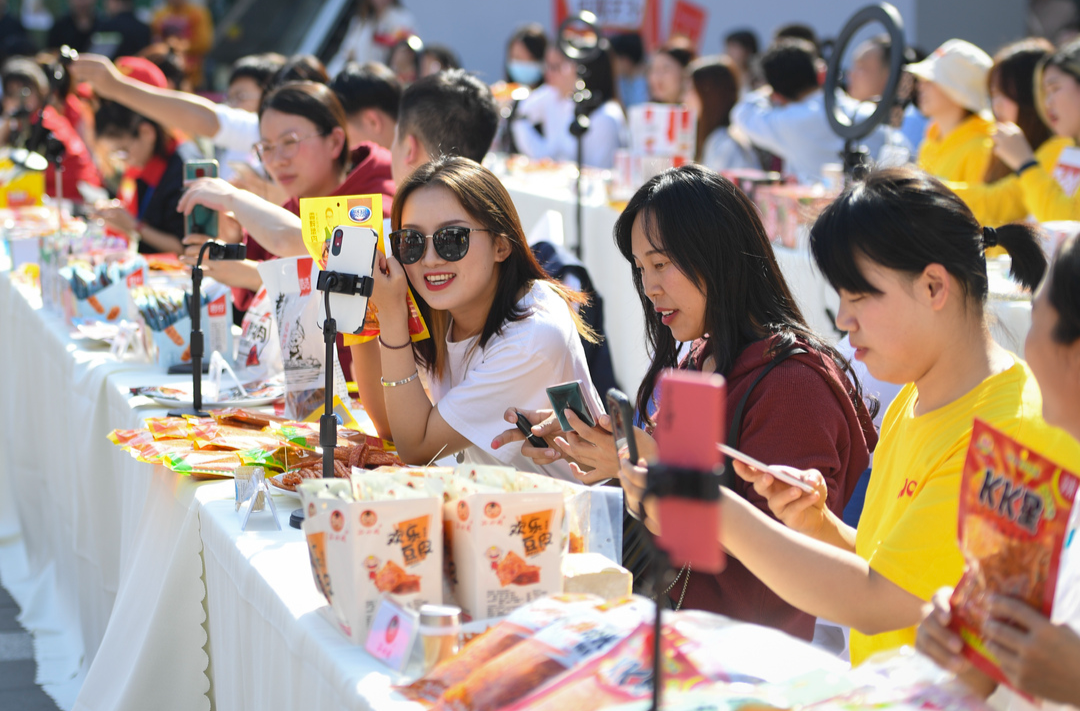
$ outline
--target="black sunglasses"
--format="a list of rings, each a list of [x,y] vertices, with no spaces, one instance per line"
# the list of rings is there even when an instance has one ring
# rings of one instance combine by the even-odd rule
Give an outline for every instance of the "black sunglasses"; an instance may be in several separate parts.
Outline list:
[[[470,242],[470,231],[486,232],[491,230],[458,226],[449,226],[435,231],[431,236],[436,252],[440,258],[449,262],[459,261],[467,254]],[[426,249],[427,236],[418,230],[410,229],[402,229],[389,233],[392,255],[404,265],[416,263],[422,258]]]

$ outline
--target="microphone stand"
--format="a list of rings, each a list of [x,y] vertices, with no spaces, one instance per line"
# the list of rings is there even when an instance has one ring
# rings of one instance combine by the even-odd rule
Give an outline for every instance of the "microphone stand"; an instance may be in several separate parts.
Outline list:
[[[201,388],[202,364],[204,353],[204,342],[201,330],[201,287],[203,272],[201,265],[204,255],[209,251],[209,260],[242,260],[246,258],[246,246],[242,244],[228,244],[211,240],[204,243],[199,251],[196,264],[192,269],[192,293],[187,299],[188,313],[192,324],[189,344],[192,363],[193,402],[191,407],[174,410],[167,413],[172,417],[190,415],[197,417],[208,417],[208,413],[202,410],[202,395]]]
[[[583,168],[583,138],[590,128],[590,121],[587,111],[589,102],[592,98],[592,93],[586,88],[584,79],[588,74],[588,70],[585,65],[578,63],[577,68],[579,77],[573,99],[575,106],[575,116],[569,130],[576,139],[576,159],[577,175],[575,183],[576,214],[576,240],[574,248],[575,255],[578,259],[582,259],[584,237],[583,232],[582,176]]]

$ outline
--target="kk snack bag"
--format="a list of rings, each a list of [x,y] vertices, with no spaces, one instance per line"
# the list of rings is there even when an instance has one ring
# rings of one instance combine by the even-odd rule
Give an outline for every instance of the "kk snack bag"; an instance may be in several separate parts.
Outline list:
[[[1048,617],[1053,603],[1062,548],[1074,500],[1080,481],[1077,476],[976,418],[962,476],[959,509],[959,541],[966,563],[965,572],[952,597],[952,626],[965,642],[963,654],[985,673],[1004,683],[1008,683],[996,659],[983,643],[983,629],[989,618],[988,605],[991,594],[1018,598]]]

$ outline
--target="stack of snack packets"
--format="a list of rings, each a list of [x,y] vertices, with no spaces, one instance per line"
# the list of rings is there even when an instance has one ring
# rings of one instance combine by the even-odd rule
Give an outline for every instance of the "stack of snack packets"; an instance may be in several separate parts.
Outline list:
[[[354,475],[352,481],[338,479],[305,481],[298,487],[306,516],[302,527],[308,543],[316,584],[329,603],[329,618],[353,644],[363,644],[382,594],[393,595],[400,604],[417,609],[425,604],[442,603],[442,547],[439,540],[441,526],[442,486],[437,480],[390,472],[364,472]]]

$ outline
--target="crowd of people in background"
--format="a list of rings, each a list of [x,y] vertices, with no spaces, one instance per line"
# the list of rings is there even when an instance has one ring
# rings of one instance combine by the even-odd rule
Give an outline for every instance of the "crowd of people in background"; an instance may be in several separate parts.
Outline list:
[[[808,326],[782,274],[754,203],[720,173],[735,170],[778,171],[806,184],[823,183],[845,146],[826,118],[824,76],[830,45],[804,24],[783,25],[763,46],[754,32],[738,28],[723,36],[723,54],[702,57],[684,36],[649,49],[636,32],[601,38],[599,52],[579,68],[538,23],[521,26],[505,43],[504,75],[490,85],[468,71],[452,48],[422,41],[415,16],[397,0],[358,0],[338,41],[319,57],[261,53],[236,60],[215,102],[204,66],[213,31],[207,9],[188,0],[169,0],[143,25],[128,2],[73,0],[40,52],[5,14],[0,21],[3,103],[0,144],[24,145],[44,129],[63,144],[62,193],[147,252],[172,252],[188,264],[208,237],[184,233],[184,216],[198,204],[221,213],[218,239],[246,243],[248,259],[203,267],[234,290],[238,315],[262,288],[256,262],[305,254],[297,202],[304,197],[379,193],[391,218],[390,254],[379,257],[374,294],[383,328],[379,340],[340,340],[341,360],[377,430],[412,464],[455,453],[466,461],[510,465],[590,484],[612,479],[622,483],[630,509],[652,528],[656,523],[637,462],[618,465],[608,417],[591,427],[569,413],[574,433],[563,433],[545,405],[544,385],[581,378],[592,400],[614,383],[597,286],[568,252],[529,243],[508,193],[482,162],[490,151],[522,154],[532,160],[575,161],[582,117],[589,123],[581,143],[583,165],[609,170],[628,141],[628,109],[647,102],[688,106],[698,118],[692,164],[665,171],[639,188],[620,217],[613,234],[642,303],[652,361],[637,394],[637,447],[646,458],[655,453],[656,383],[663,368],[716,371],[728,378],[728,407],[742,416],[720,438],[760,459],[797,469],[815,488],[808,494],[745,467],[724,506],[722,541],[735,557],[721,576],[683,572],[670,591],[671,601],[777,627],[811,640],[817,615],[852,627],[852,660],[915,640],[942,664],[964,672],[984,694],[992,687],[958,659],[944,602],[927,618],[933,591],[957,583],[963,564],[955,539],[959,474],[975,415],[1066,466],[1080,470],[1077,405],[1080,400],[1080,242],[1068,240],[1048,266],[1033,229],[1021,221],[1080,220],[1080,196],[1060,179],[1080,137],[1080,44],[1027,38],[989,52],[955,38],[930,52],[903,49],[904,74],[891,118],[862,141],[879,168],[840,192],[809,233],[815,265],[841,295],[837,324],[868,374],[899,389],[878,431],[871,402],[843,354]],[[1032,366],[994,344],[987,325],[987,255],[1008,254],[1020,288],[1039,289],[1027,349]],[[886,36],[860,42],[834,100],[851,118],[870,114],[885,92],[895,51]],[[1080,673],[1080,605],[1055,610],[1057,665],[1025,673],[1019,687],[1059,703],[1080,704],[1064,680]],[[183,161],[202,155],[218,158],[222,176],[184,183]],[[433,338],[412,344],[404,295],[410,287]],[[856,526],[842,519],[859,480],[869,478],[866,506]],[[534,447],[511,424],[520,411],[547,446]],[[1012,608],[1001,613],[1031,629],[1043,629]],[[69,67],[59,60],[61,45],[82,53]],[[894,496],[909,481],[918,483],[909,501]]]

